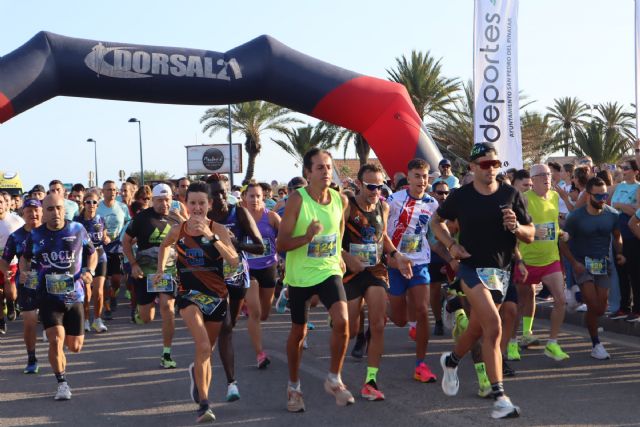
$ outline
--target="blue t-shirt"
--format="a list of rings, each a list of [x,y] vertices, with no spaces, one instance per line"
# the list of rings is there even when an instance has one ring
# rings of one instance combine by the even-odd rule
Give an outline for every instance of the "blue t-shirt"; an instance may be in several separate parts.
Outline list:
[[[631,183],[621,182],[616,187],[611,200],[611,204],[620,203],[634,205],[638,204],[636,196],[638,188],[640,188],[640,183]],[[635,237],[628,226],[628,221],[630,220],[630,216],[621,211],[619,218],[619,225],[622,237],[625,239],[631,239]]]
[[[620,213],[606,204],[601,214],[597,215],[592,215],[587,212],[587,207],[585,206],[571,212],[567,218],[564,230],[570,234],[569,246],[572,254],[578,262],[585,263],[585,257],[596,258],[603,258],[608,257],[611,243],[611,234],[614,230],[619,229],[618,218]]]
[[[38,285],[37,290],[38,294],[48,294],[47,287],[47,280],[54,274],[66,274],[73,277],[73,291],[60,295],[50,295],[66,303],[83,303],[85,294],[81,274],[83,257],[94,253],[95,249],[84,227],[80,223],[65,221],[64,227],[56,231],[51,231],[44,224],[37,228],[32,230],[26,241],[23,256],[31,261],[36,270],[38,277]]]
[[[104,235],[106,228],[104,219],[98,214],[90,219],[85,219],[84,215],[75,217],[74,221],[83,225],[99,255],[98,262],[106,262],[107,260],[103,245]]]
[[[64,199],[65,215],[65,220],[71,221],[78,213],[79,212],[79,208],[77,203],[73,201],[68,199]]]
[[[112,207],[107,207],[102,200],[98,205],[97,212],[103,219],[106,227],[107,233],[111,241],[108,245],[105,245],[105,251],[108,253],[122,253],[121,237],[127,225],[131,219],[128,208],[124,203],[116,201],[115,202]]]
[[[9,265],[15,257],[19,259],[24,252],[25,244],[29,233],[23,225],[22,227],[15,231],[9,236],[7,241],[2,255],[2,259]],[[15,278],[15,282],[19,284],[19,270],[17,270]]]

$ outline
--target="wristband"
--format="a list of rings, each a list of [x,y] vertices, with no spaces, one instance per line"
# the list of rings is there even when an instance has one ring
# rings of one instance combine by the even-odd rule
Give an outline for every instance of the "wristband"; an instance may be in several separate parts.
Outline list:
[[[457,244],[457,243],[454,239],[451,244],[447,247],[447,251],[450,251],[453,246]]]

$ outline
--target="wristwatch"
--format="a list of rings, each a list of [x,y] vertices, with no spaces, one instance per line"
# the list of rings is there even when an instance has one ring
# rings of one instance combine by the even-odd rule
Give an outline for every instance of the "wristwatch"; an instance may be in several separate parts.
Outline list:
[[[519,227],[519,223],[517,221],[515,227],[509,230],[511,233],[515,234],[515,233]]]
[[[220,241],[220,239],[219,235],[214,233],[211,238],[203,238],[203,242],[207,243],[211,243],[213,246],[216,242]]]
[[[96,276],[95,271],[96,270],[92,270],[87,268],[83,268],[82,270],[83,274],[84,272],[88,272],[92,277],[95,277]]]

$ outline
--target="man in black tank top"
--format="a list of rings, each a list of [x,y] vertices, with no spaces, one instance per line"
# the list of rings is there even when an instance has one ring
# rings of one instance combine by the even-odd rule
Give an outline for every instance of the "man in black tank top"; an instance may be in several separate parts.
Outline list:
[[[361,391],[361,397],[371,401],[378,401],[386,399],[377,384],[377,376],[383,349],[383,335],[386,313],[386,290],[388,286],[388,272],[383,262],[383,256],[387,257],[395,262],[403,275],[410,278],[412,274],[411,263],[405,256],[398,252],[386,232],[386,227],[389,209],[387,204],[379,199],[384,180],[381,167],[371,164],[365,164],[359,169],[357,184],[359,188],[358,196],[350,198],[346,214],[347,218],[342,248],[342,255],[347,268],[343,281],[348,303],[350,338],[357,336],[364,298],[368,307],[370,340],[368,344],[368,363],[366,379]]]

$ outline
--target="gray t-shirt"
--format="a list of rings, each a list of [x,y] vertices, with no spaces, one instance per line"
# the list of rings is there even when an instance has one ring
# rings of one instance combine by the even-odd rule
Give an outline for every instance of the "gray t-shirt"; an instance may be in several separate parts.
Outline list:
[[[570,234],[569,246],[572,254],[578,262],[584,263],[584,257],[597,258],[603,258],[608,257],[611,243],[611,233],[619,228],[618,220],[619,212],[606,204],[602,213],[598,215],[592,215],[587,212],[587,207],[585,206],[575,210],[568,215],[564,230]]]

